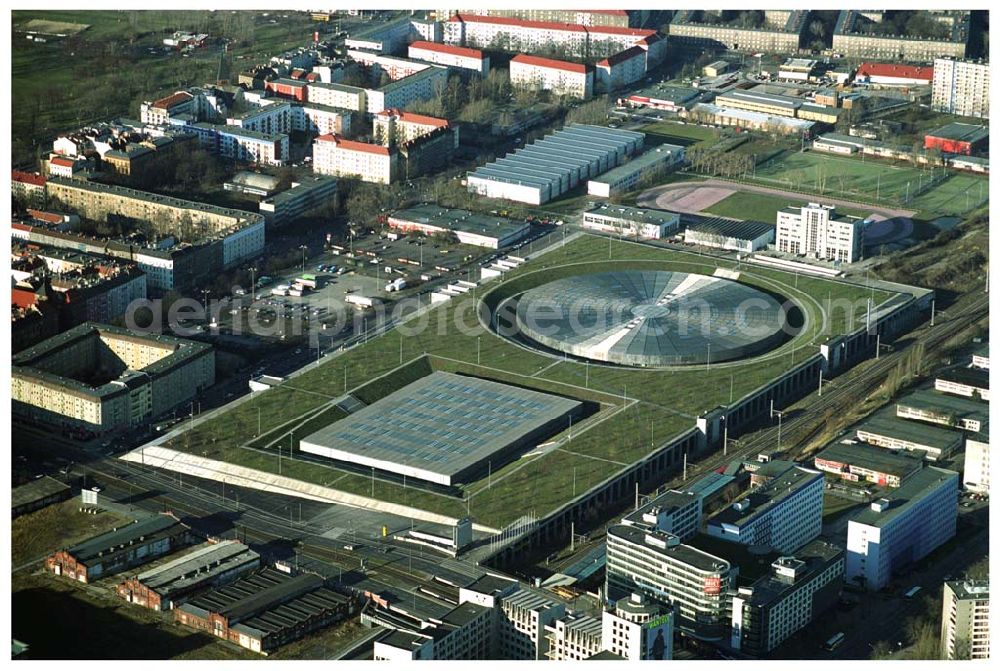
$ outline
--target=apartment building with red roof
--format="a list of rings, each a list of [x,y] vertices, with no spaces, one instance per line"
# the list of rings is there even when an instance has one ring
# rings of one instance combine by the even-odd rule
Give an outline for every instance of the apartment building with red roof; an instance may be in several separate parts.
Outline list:
[[[520,54],[511,59],[509,66],[510,80],[514,87],[549,91],[557,95],[563,95],[584,100],[590,99],[593,95],[594,71],[592,67],[582,64],[522,54]]]
[[[490,59],[481,50],[470,48],[424,41],[415,41],[408,46],[408,58],[419,60],[465,71],[471,71],[485,77],[488,73],[490,65]]]
[[[893,86],[909,86],[930,85],[933,80],[933,74],[934,68],[930,66],[918,66],[890,63],[863,62],[858,70],[854,79],[858,82],[867,82],[874,85]]]
[[[348,140],[336,135],[324,135],[316,138],[313,143],[313,171],[317,174],[341,177],[349,177],[372,183],[388,184],[396,179],[398,172],[398,157],[396,152],[385,146]]]

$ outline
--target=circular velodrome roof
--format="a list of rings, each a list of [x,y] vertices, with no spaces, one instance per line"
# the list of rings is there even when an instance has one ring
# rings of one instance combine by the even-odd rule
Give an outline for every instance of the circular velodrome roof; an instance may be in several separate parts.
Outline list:
[[[663,366],[725,361],[750,356],[771,348],[783,340],[784,315],[780,304],[769,294],[735,281],[703,275],[676,272],[631,270],[588,274],[554,281],[526,291],[518,300],[516,312],[518,330],[523,336],[553,350],[592,360],[634,366]]]

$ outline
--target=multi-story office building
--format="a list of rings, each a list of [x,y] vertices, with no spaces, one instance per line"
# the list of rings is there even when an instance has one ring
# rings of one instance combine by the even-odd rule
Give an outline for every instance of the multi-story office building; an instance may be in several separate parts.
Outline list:
[[[565,615],[565,605],[528,588],[518,587],[516,590],[499,598],[500,621],[499,632],[499,647],[501,659],[516,660],[545,660],[548,652],[548,640],[546,636],[546,626]]]
[[[313,144],[313,170],[316,174],[358,178],[362,181],[384,184],[389,184],[396,178],[398,161],[396,152],[385,146],[345,140],[335,135],[327,135],[316,138]]]
[[[410,44],[408,48],[408,54],[409,58],[423,61],[463,71],[469,71],[474,72],[484,77],[489,73],[490,59],[481,50],[425,41],[417,41]]]
[[[669,36],[672,43],[691,49],[725,49],[739,51],[778,53],[796,53],[808,24],[808,11],[799,10],[766,12],[764,25],[758,28],[748,28],[717,22],[703,22],[701,14],[707,10],[678,10],[669,24]]]
[[[989,426],[986,422],[979,432],[967,436],[963,472],[963,484],[966,489],[973,492],[988,494],[990,485],[990,455]]]
[[[855,217],[837,217],[835,206],[810,203],[802,207],[786,207],[777,213],[776,247],[781,252],[840,262],[851,263],[861,260],[863,224],[862,219]]]
[[[547,649],[546,658],[553,661],[582,661],[601,651],[602,637],[602,620],[586,615],[575,615],[571,614],[553,621],[544,627]]]
[[[905,484],[872,503],[870,507],[853,516],[848,523],[847,538],[846,579],[870,590],[879,590],[888,585],[894,574],[921,559],[954,536],[956,527],[959,473],[929,466],[910,478]]]
[[[700,529],[702,517],[702,498],[694,492],[671,490],[646,503],[622,519],[622,524],[653,530],[676,536],[685,541],[696,535]]]
[[[785,553],[793,552],[819,534],[822,526],[823,490],[824,479],[822,474],[816,471],[797,466],[792,466],[762,486],[752,490],[743,498],[710,518],[707,525],[707,533],[711,536],[737,542],[746,545],[764,545]]]
[[[926,62],[941,57],[964,58],[969,34],[970,11],[956,11],[946,31],[947,37],[925,37],[913,35],[890,35],[878,34],[867,27],[873,22],[864,13],[854,10],[842,10],[835,25],[832,41],[832,49],[850,58],[884,59],[888,60]]]
[[[673,656],[674,615],[669,609],[651,601],[642,594],[633,594],[615,602],[613,610],[605,611],[602,615],[602,649],[630,661],[647,660],[671,660]]]
[[[537,90],[544,90],[556,94],[586,100],[593,96],[594,70],[587,65],[521,54],[511,59],[509,68],[511,84],[516,87]]]
[[[790,636],[809,624],[838,598],[844,571],[844,549],[821,540],[814,540],[791,556],[780,557],[771,565],[773,572],[744,587],[739,587],[732,601],[732,627],[730,645],[735,649],[752,656],[762,656],[774,649]]]
[[[739,567],[710,553],[682,543],[680,537],[631,525],[616,525],[609,528],[607,538],[606,599],[616,601],[634,593],[641,594],[658,603],[674,607],[675,625],[700,638],[719,640],[728,629],[729,592],[734,588]]]
[[[950,660],[966,659],[970,660],[989,659],[989,581],[945,581],[943,589],[942,625],[940,649],[942,658]]]

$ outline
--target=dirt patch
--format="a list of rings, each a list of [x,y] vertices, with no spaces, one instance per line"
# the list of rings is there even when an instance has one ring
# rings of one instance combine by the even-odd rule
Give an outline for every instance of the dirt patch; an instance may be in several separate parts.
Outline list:
[[[22,31],[43,35],[61,36],[66,35],[73,35],[89,28],[88,24],[52,21],[40,19],[32,19],[26,23],[21,27]]]

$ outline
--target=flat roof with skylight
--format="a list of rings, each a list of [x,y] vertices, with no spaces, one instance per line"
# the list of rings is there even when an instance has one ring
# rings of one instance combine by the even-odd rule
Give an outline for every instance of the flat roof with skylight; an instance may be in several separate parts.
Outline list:
[[[530,446],[568,427],[570,418],[582,412],[583,404],[576,400],[511,386],[483,379],[438,371],[409,384],[371,405],[306,437],[299,444],[303,452],[448,486],[467,480],[486,469],[489,461],[495,470],[518,449]]]

